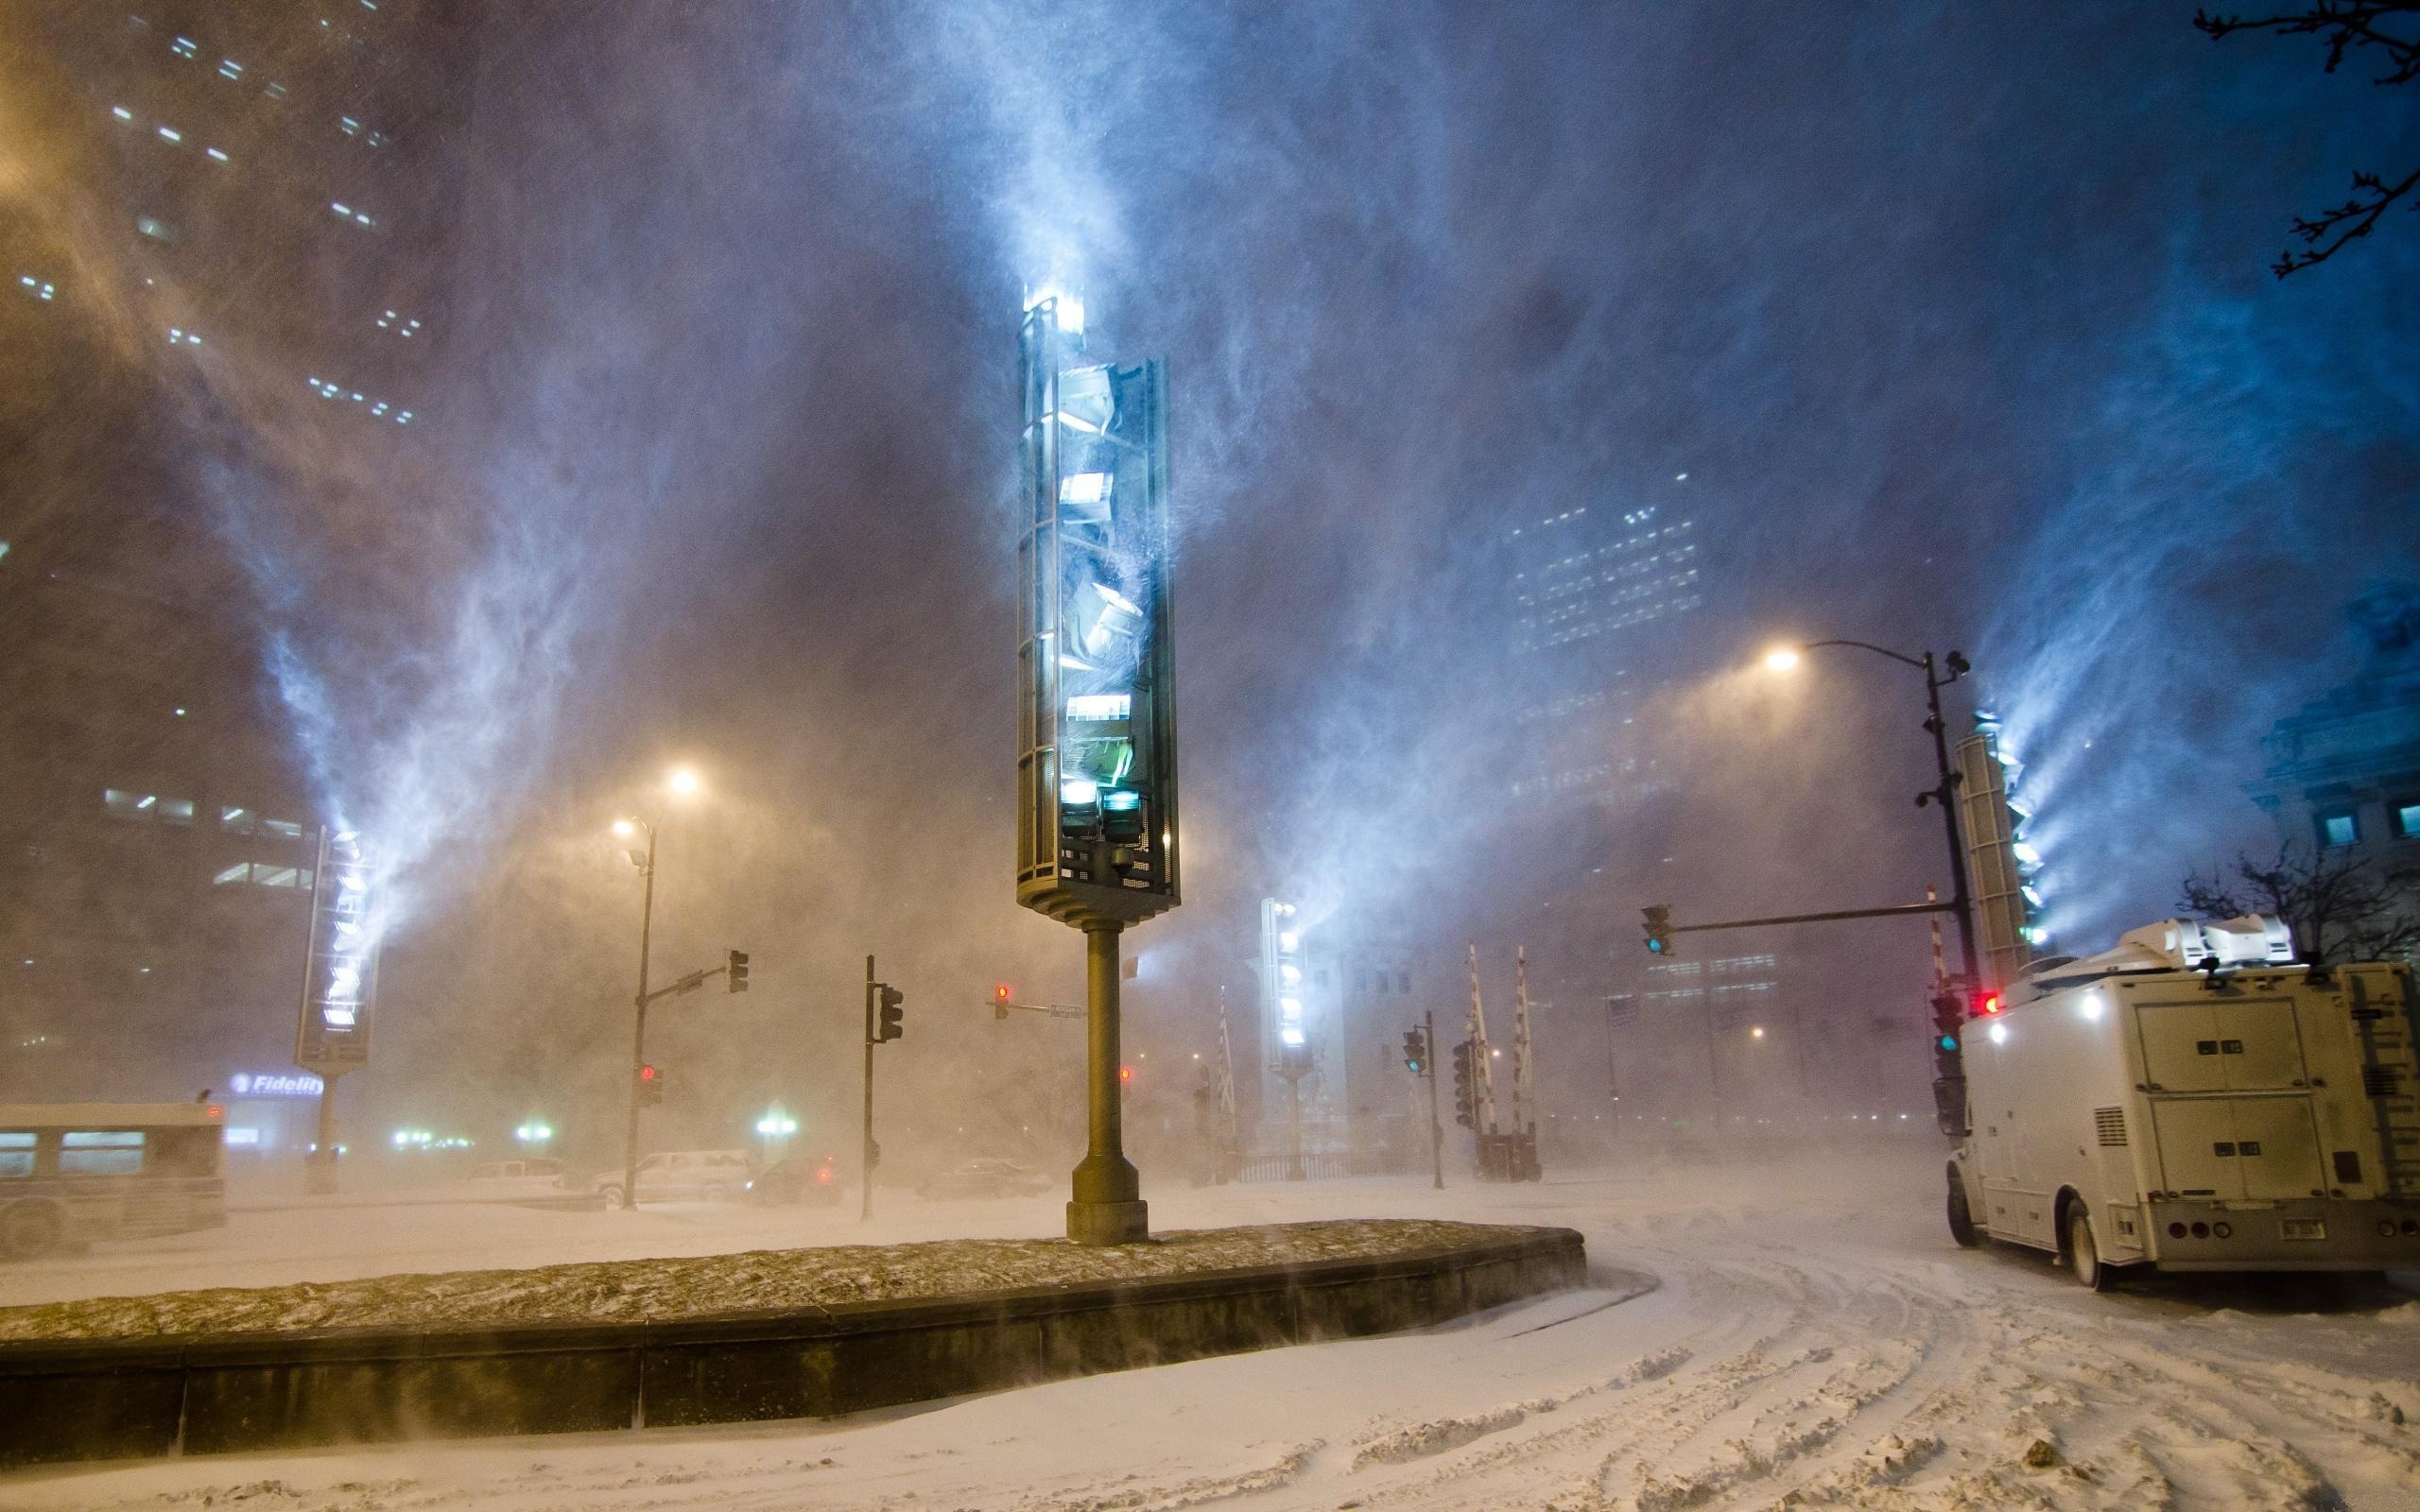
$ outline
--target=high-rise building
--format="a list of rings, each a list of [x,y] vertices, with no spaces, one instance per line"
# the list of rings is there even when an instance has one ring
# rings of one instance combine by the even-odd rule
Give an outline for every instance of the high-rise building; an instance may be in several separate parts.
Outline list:
[[[447,323],[455,121],[470,29],[449,7],[422,0],[333,0],[318,5],[132,0],[121,7],[36,4],[0,8],[0,110],[13,162],[0,190],[0,446],[12,460],[0,503],[0,601],[9,655],[0,666],[0,1096],[185,1095],[287,1066],[322,812],[269,674],[272,626],[309,621],[316,592],[370,576],[347,548],[361,523],[408,509],[423,453],[444,424],[435,358]]]
[[[1624,735],[1640,696],[1669,676],[1677,623],[1693,618],[1705,600],[1695,524],[1676,497],[1668,502],[1585,503],[1510,525],[1503,540],[1512,626],[1511,676],[1520,695],[1516,736],[1522,751],[1512,781],[1515,798],[1615,800],[1643,797],[1659,782],[1651,758]],[[1685,490],[1685,473],[1668,488]]]

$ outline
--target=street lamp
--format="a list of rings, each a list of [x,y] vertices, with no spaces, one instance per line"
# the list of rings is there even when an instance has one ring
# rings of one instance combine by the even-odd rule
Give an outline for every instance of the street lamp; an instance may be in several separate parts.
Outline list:
[[[628,1097],[625,1171],[620,1205],[628,1211],[635,1209],[638,1128],[642,1074],[645,1064],[644,1039],[648,991],[648,970],[653,889],[658,833],[666,811],[659,806],[655,819],[625,817],[615,819],[611,827],[616,838],[632,839],[643,831],[647,842],[644,851],[633,847],[626,853],[644,878],[642,923],[634,1022],[633,1048]],[[695,770],[685,765],[672,768],[664,783],[670,796],[684,798],[697,793],[700,782]]]
[[[1970,984],[1979,980],[1965,853],[1959,828],[1956,799],[1960,778],[1951,765],[1939,690],[1961,679],[1972,667],[1962,653],[1953,649],[1938,662],[1931,651],[1913,657],[1859,640],[1829,639],[1772,648],[1764,660],[1769,670],[1785,673],[1796,667],[1805,652],[1827,646],[1847,646],[1869,651],[1923,672],[1927,698],[1927,717],[1923,727],[1933,736],[1939,780],[1937,787],[1916,795],[1916,805],[1937,804],[1942,812],[1952,871],[1952,911],[1958,924],[1964,974]]]

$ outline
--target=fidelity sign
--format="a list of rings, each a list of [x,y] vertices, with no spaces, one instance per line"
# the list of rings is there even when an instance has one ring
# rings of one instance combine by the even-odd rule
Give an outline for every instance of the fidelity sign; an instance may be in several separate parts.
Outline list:
[[[231,1094],[238,1098],[311,1097],[320,1094],[323,1085],[320,1076],[302,1073],[252,1073],[237,1072],[233,1074],[229,1083]]]

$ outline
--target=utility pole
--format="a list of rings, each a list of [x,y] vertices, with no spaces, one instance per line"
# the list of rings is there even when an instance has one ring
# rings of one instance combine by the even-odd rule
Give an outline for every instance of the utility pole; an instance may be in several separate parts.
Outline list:
[[[1962,677],[1969,666],[1962,655],[1953,650],[1948,657],[1949,678],[1940,678],[1932,652],[1927,651],[1920,660],[1927,682],[1928,715],[1926,727],[1932,735],[1936,752],[1939,785],[1930,794],[1918,796],[1919,805],[1928,797],[1942,810],[1953,885],[1952,908],[1959,925],[1963,971],[1969,982],[1979,981],[1966,856],[1959,827],[1957,799],[1960,777],[1951,764],[1939,689]]]
[[[1433,1189],[1443,1191],[1442,1158],[1443,1137],[1439,1108],[1437,1082],[1437,1060],[1439,1046],[1434,1028],[1433,1010],[1424,1010],[1425,1056],[1432,1138]]]
[[[871,1220],[875,1158],[873,1131],[873,1053],[876,1040],[875,1010],[876,989],[874,956],[866,956],[861,1148],[861,1222]]]

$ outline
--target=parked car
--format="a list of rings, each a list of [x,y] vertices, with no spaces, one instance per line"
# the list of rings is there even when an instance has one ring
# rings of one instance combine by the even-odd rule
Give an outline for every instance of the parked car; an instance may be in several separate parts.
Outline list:
[[[918,1195],[930,1199],[943,1198],[998,1197],[1040,1194],[1055,1189],[1056,1179],[1035,1169],[1004,1159],[981,1158],[968,1160],[947,1172],[927,1177],[917,1186]]]
[[[742,1200],[757,1205],[795,1205],[830,1206],[838,1203],[843,1189],[834,1159],[795,1157],[777,1161],[757,1174],[744,1185]]]
[[[562,1160],[545,1158],[527,1158],[481,1163],[475,1167],[466,1179],[478,1183],[556,1185],[565,1171]]]
[[[638,1164],[635,1197],[638,1202],[725,1200],[740,1196],[752,1174],[748,1155],[742,1149],[659,1152],[644,1157]],[[595,1177],[591,1188],[611,1206],[619,1204],[623,1196],[624,1173],[616,1168]]]

